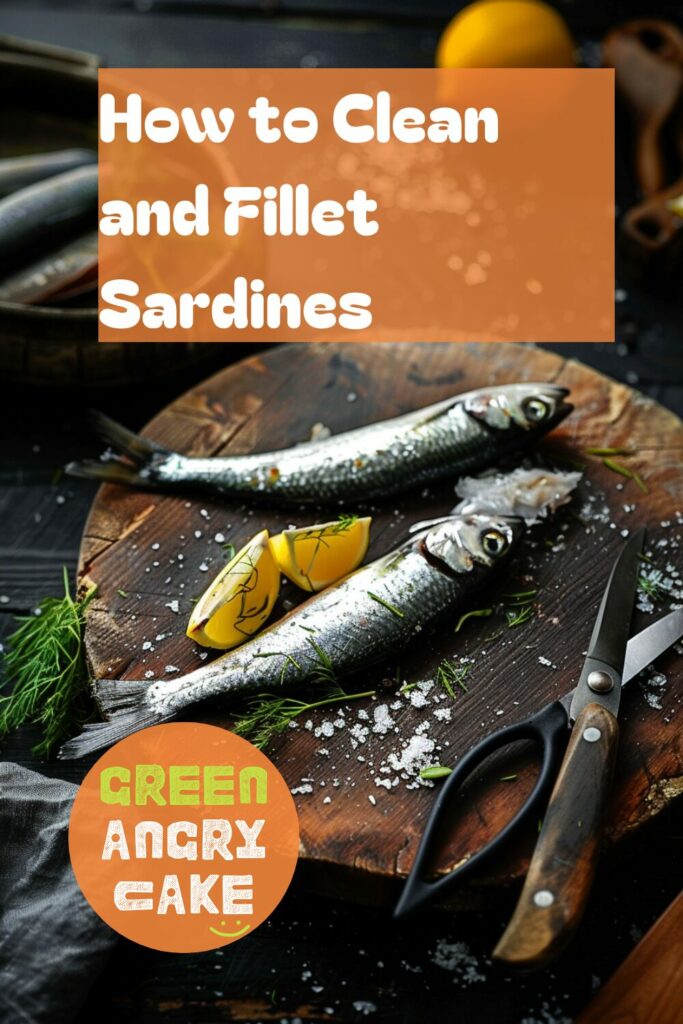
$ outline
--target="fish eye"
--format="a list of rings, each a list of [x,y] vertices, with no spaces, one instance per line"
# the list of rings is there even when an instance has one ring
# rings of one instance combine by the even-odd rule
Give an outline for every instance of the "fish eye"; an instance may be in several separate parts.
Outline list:
[[[522,408],[527,420],[533,423],[539,423],[546,419],[550,412],[550,406],[545,400],[539,397],[532,397],[527,399],[523,403]]]
[[[500,531],[493,529],[489,529],[482,534],[482,546],[485,553],[490,556],[497,557],[503,554],[508,546],[508,540]]]

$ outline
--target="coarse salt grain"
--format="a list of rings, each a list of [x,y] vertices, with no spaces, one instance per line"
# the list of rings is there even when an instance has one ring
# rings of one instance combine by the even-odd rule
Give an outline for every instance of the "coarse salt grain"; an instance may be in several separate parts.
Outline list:
[[[385,704],[381,704],[374,708],[374,723],[372,729],[375,734],[383,735],[387,733],[394,727],[395,723],[389,712],[389,707]]]

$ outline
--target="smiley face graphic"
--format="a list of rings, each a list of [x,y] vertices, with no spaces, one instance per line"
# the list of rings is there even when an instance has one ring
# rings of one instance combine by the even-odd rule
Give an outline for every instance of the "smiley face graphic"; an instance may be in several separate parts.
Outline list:
[[[215,935],[220,937],[231,938],[238,938],[245,934],[250,928],[249,923],[241,927],[241,921],[237,920],[235,923],[239,930],[234,932],[229,932],[221,931],[209,925],[209,931]],[[220,923],[221,927],[226,927],[226,921],[221,919]]]

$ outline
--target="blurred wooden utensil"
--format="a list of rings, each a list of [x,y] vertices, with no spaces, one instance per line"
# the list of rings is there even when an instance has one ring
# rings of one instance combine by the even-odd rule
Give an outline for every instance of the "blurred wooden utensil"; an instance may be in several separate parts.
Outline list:
[[[674,24],[656,19],[639,19],[611,31],[603,42],[603,63],[615,68],[617,90],[633,117],[635,130],[635,174],[644,198],[625,213],[620,226],[624,251],[638,274],[647,273],[665,279],[675,275],[681,252],[683,220],[669,205],[683,192],[683,34]]]
[[[635,163],[638,182],[645,196],[653,195],[671,183],[672,176],[678,177],[680,169],[671,170],[667,165],[667,143],[664,137],[666,128],[679,103],[683,90],[683,34],[671,23],[655,19],[639,19],[621,26],[608,34],[602,45],[603,63],[615,69],[617,89],[635,119],[636,143]],[[683,138],[678,132],[673,144],[677,155],[683,162]]]
[[[654,925],[579,1017],[575,1024],[679,1024],[683,1016],[683,893],[681,893]]]

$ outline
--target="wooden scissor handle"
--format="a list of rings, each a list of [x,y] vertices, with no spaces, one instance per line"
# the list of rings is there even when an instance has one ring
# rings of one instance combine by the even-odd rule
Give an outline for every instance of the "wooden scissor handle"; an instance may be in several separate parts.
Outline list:
[[[494,951],[494,958],[515,966],[531,969],[541,967],[555,957],[571,939],[581,919],[593,881],[598,855],[606,803],[611,787],[618,737],[618,725],[615,715],[597,703],[590,703],[578,716],[550,801],[526,879],[512,919]]]

